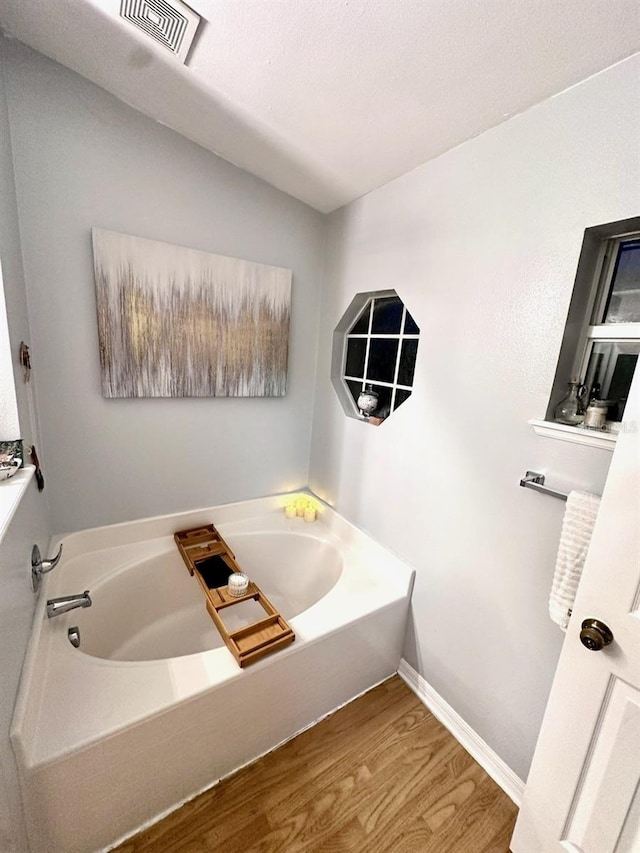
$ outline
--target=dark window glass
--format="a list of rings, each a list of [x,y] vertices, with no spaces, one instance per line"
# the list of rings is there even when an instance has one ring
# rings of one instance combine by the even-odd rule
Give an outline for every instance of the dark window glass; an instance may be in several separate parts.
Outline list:
[[[348,380],[347,380],[347,385],[356,405],[357,405],[357,401],[363,387],[362,383]]]
[[[398,339],[378,339],[372,338],[370,344],[367,379],[382,382],[394,382],[394,377],[398,346]]]
[[[401,329],[403,306],[402,301],[397,297],[387,297],[383,298],[376,298],[374,302],[372,328],[372,334],[399,334]]]
[[[620,354],[617,359],[616,364],[609,387],[608,398],[618,401],[619,409],[618,415],[620,420],[627,400],[638,358],[638,354]]]
[[[364,377],[364,370],[366,350],[366,339],[354,338],[348,338],[347,346],[346,369],[346,375],[356,377]]]
[[[418,340],[403,340],[400,362],[398,377],[398,384],[403,385],[411,386],[413,382],[413,378],[418,344]]]
[[[640,240],[634,240],[620,244],[608,299],[604,316],[604,323],[623,323],[640,322]]]
[[[369,330],[370,306],[370,302],[364,310],[350,331],[351,334],[367,334]]]
[[[412,392],[408,390],[401,389],[397,389],[396,392],[395,399],[394,410],[398,408],[404,401],[410,397]]]
[[[640,343],[636,341],[616,342],[596,341],[593,346],[588,364],[585,383],[590,390],[590,394],[599,399],[610,401],[607,416],[607,420],[621,421],[640,350]]]
[[[405,317],[404,334],[419,334],[420,330],[415,321],[409,312],[407,310]]]

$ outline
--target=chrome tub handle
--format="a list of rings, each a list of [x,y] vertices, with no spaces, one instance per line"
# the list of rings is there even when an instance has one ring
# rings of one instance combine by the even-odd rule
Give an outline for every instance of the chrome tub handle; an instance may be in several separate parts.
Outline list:
[[[57,566],[61,558],[63,549],[63,545],[61,544],[57,553],[54,557],[50,558],[42,559],[38,544],[33,546],[31,557],[31,563],[32,585],[34,593],[38,591],[42,580],[42,575],[50,571]]]

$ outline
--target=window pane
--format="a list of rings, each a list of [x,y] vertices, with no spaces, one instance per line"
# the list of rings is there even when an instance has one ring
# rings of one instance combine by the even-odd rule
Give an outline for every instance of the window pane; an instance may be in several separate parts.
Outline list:
[[[610,401],[608,412],[608,420],[621,421],[631,382],[640,351],[640,341],[634,342],[595,342],[590,355],[585,381],[590,390],[590,397],[594,396],[600,399]]]
[[[347,351],[345,372],[346,376],[360,377],[364,377],[364,370],[366,350],[366,339],[356,338],[348,338],[347,345]]]
[[[388,387],[374,384],[372,386],[374,391],[378,394],[378,407],[372,414],[373,417],[385,418],[389,416],[390,412],[391,399],[392,389]]]
[[[400,334],[401,326],[403,308],[403,304],[399,297],[386,297],[374,299],[372,334]]]
[[[400,362],[397,384],[411,386],[413,381],[418,342],[417,340],[403,340]]]
[[[407,390],[401,389],[397,389],[396,392],[394,410],[396,409],[410,396],[412,392]]]
[[[640,322],[640,240],[634,240],[620,244],[611,286],[605,311],[604,323],[619,323]]]
[[[420,330],[416,323],[411,314],[407,310],[405,319],[404,334],[419,334]]]
[[[356,405],[359,396],[363,388],[363,383],[346,380],[347,381],[347,385]]]
[[[350,334],[368,334],[369,330],[369,320],[370,316],[371,302],[369,302],[350,331]]]
[[[367,379],[390,383],[394,381],[395,370],[398,346],[398,339],[378,339],[372,338],[370,344],[369,357],[367,373]]]

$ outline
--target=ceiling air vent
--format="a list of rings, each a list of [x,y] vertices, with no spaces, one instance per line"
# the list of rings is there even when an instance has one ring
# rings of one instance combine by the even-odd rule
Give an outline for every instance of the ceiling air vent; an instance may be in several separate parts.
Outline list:
[[[143,31],[149,36],[169,50],[184,63],[201,18],[180,0],[121,0],[120,15]]]

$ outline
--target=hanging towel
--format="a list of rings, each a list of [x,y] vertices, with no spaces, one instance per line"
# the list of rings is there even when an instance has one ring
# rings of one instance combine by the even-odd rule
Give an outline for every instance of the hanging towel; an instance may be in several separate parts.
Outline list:
[[[600,503],[600,497],[585,492],[573,491],[568,495],[560,539],[554,576],[549,601],[549,612],[552,620],[566,631],[582,571],[588,550]]]

